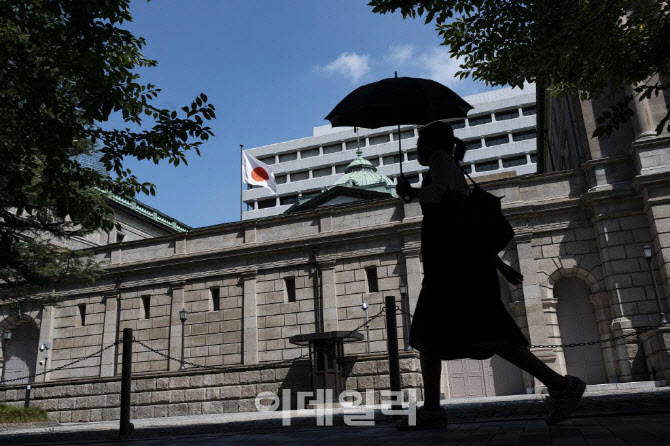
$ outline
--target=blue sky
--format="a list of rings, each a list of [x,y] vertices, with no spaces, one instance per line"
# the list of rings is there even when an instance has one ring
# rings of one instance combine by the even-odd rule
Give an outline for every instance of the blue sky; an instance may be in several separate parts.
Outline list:
[[[155,104],[176,109],[189,103],[202,91],[216,107],[217,119],[210,124],[216,136],[202,145],[202,155],[188,154],[189,165],[176,167],[129,160],[127,164],[140,179],[157,184],[157,196],[137,195],[138,199],[192,226],[197,227],[239,220],[240,201],[239,144],[251,147],[311,136],[313,127],[328,124],[323,118],[349,92],[358,86],[393,75],[397,69],[399,76],[428,77],[444,83],[462,95],[485,91],[485,85],[452,79],[457,66],[443,46],[433,24],[424,25],[422,20],[403,20],[400,14],[374,15],[364,0],[165,0],[148,2],[137,0],[130,5],[134,20],[125,27],[146,39],[145,55],[158,61],[158,67],[140,70],[142,81],[156,84],[163,90]]]

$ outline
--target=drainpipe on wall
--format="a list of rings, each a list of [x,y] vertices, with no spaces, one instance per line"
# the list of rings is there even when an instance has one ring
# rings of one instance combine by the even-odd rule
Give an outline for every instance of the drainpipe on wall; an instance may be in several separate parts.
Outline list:
[[[116,375],[118,372],[118,350],[120,330],[121,303],[120,288],[122,282],[122,278],[118,277],[116,280],[116,294],[117,308],[115,338],[115,342],[116,344],[114,348],[114,374]]]
[[[322,291],[321,271],[317,261],[318,248],[313,248],[312,253],[314,269],[314,281],[313,285],[314,289],[314,302],[315,324],[315,333],[321,333],[324,331],[323,320]]]

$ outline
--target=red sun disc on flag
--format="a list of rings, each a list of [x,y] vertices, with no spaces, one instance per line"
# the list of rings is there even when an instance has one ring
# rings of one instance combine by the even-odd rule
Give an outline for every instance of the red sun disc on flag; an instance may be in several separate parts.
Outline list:
[[[252,170],[251,174],[252,178],[256,181],[265,181],[269,179],[269,177],[268,173],[264,168],[260,167],[257,167]]]

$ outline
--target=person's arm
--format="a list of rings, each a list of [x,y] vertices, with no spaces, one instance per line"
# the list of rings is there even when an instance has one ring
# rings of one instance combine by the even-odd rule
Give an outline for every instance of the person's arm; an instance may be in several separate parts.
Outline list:
[[[423,202],[440,202],[445,192],[454,188],[455,179],[454,175],[461,172],[453,172],[458,166],[452,166],[453,161],[449,159],[451,157],[445,151],[437,150],[431,154],[429,161],[429,166],[431,178],[431,185],[419,188],[411,187],[403,176],[398,180],[397,191],[400,196],[404,196],[411,199],[417,198]]]
[[[495,263],[496,267],[505,278],[508,282],[514,285],[520,285],[523,281],[523,275],[517,271],[512,267],[508,265],[496,254],[492,254],[492,257]]]

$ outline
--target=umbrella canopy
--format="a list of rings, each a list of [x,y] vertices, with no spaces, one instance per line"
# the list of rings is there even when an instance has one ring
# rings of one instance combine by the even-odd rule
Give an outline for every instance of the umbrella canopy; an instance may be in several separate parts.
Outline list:
[[[437,120],[465,117],[468,111],[473,107],[447,87],[433,80],[419,78],[401,77],[396,77],[382,80],[359,87],[344,98],[328,115],[325,119],[329,120],[333,127],[344,126],[375,128],[394,125],[409,124],[424,125]]]

